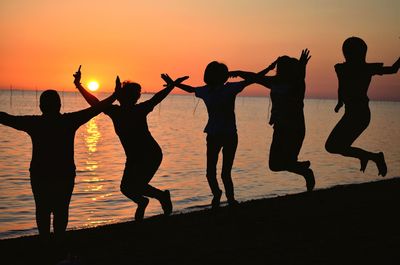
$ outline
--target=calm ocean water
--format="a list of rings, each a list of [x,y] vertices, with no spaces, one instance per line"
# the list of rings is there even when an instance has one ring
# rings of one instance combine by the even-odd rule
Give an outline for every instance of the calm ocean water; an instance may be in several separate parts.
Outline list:
[[[210,204],[211,196],[205,177],[205,136],[202,131],[207,120],[207,115],[204,104],[192,96],[171,95],[149,115],[148,121],[151,132],[163,149],[164,159],[158,172],[151,182],[154,186],[171,191],[175,211],[191,210]],[[135,205],[120,193],[119,186],[125,160],[125,155],[118,139],[114,132],[111,120],[101,113],[79,129],[75,139],[75,161],[77,168],[76,183],[70,207],[69,229],[80,228],[134,219]],[[305,183],[301,177],[290,173],[273,173],[267,168],[268,152],[273,130],[267,123],[269,101],[268,97],[238,97],[236,101],[236,109],[239,143],[232,174],[235,186],[236,198],[241,201],[301,192],[305,191]],[[14,237],[36,233],[34,202],[30,188],[29,173],[28,169],[31,156],[31,142],[29,136],[22,132],[0,125],[0,238]],[[305,110],[307,133],[300,156],[300,160],[311,160],[316,177],[316,188],[319,189],[341,184],[366,182],[381,179],[377,175],[377,169],[373,163],[369,164],[365,173],[359,172],[359,164],[357,160],[328,154],[324,149],[324,143],[331,130],[343,113],[337,114],[333,112],[335,100],[314,100],[310,99],[305,101]],[[388,166],[388,178],[400,175],[400,102],[371,102],[372,119],[369,127],[357,141],[357,145],[371,151],[384,151]],[[4,111],[17,115],[40,114],[36,92],[16,91],[10,96],[10,91],[0,91],[0,111]],[[78,93],[72,92],[61,93],[63,104],[62,112],[69,112],[79,110],[88,106]],[[162,213],[161,208],[157,201],[152,199],[146,212],[146,217]],[[143,95],[143,101],[152,95]],[[101,94],[100,98],[107,96]]]

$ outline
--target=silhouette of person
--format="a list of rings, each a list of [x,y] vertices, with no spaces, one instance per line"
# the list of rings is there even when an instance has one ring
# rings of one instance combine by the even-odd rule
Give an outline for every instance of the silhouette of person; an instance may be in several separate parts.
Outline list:
[[[50,234],[51,214],[53,214],[53,229],[54,233],[58,238],[64,235],[68,222],[68,213],[69,205],[74,186],[75,175],[74,152],[74,141],[75,133],[79,127],[101,112],[116,99],[115,94],[87,109],[75,112],[60,114],[61,102],[58,93],[54,90],[45,90],[40,97],[40,109],[43,115],[23,116],[15,116],[4,112],[0,112],[0,123],[25,132],[31,137],[32,143],[32,159],[30,165],[30,177],[32,190],[34,197],[36,209],[36,221],[40,236],[47,238]]]
[[[269,168],[273,171],[287,171],[298,174],[305,178],[307,191],[312,191],[315,185],[315,180],[310,161],[298,161],[298,157],[305,135],[305,124],[303,108],[304,106],[305,82],[306,66],[310,57],[309,52],[306,48],[301,54],[300,59],[293,58],[288,56],[282,56],[265,69],[258,73],[254,73],[241,71],[233,71],[230,76],[237,77],[246,78],[264,86],[271,90],[270,96],[272,103],[271,115],[269,124],[273,126],[274,131],[269,156]],[[276,76],[264,76],[271,70],[276,67]]]
[[[214,61],[207,65],[204,74],[204,78],[205,86],[195,87],[183,84],[177,84],[176,86],[189,93],[195,93],[195,96],[201,98],[204,102],[206,106],[208,114],[208,121],[204,131],[207,135],[206,139],[207,143],[207,166],[206,175],[213,197],[211,205],[214,210],[219,207],[222,193],[216,177],[216,168],[219,153],[222,148],[223,160],[221,176],[225,190],[227,201],[230,206],[234,206],[238,204],[234,195],[234,187],[231,175],[232,168],[238,143],[238,139],[234,109],[236,96],[247,86],[252,83],[246,80],[239,82],[227,82],[229,74],[228,67],[224,64]],[[166,78],[165,81],[169,84],[173,80]]]
[[[368,161],[370,160],[374,161],[378,169],[378,175],[386,176],[387,172],[387,166],[382,152],[374,153],[352,146],[354,142],[364,131],[368,126],[370,122],[370,117],[369,100],[367,93],[372,76],[397,73],[400,66],[400,58],[390,67],[383,66],[383,63],[366,63],[367,44],[361,39],[357,37],[350,37],[344,41],[342,48],[343,54],[345,58],[345,62],[336,64],[335,69],[338,79],[338,102],[335,108],[335,112],[338,112],[343,105],[345,105],[345,113],[341,119],[331,132],[325,144],[325,148],[329,153],[338,154],[344,156],[358,158],[360,161],[360,171],[365,171]]]
[[[187,79],[189,77],[182,77],[157,93],[150,99],[141,103],[136,103],[141,95],[141,86],[137,83],[127,81],[123,83],[122,88],[118,77],[116,82],[117,92],[117,99],[121,105],[112,105],[103,112],[112,119],[115,131],[119,138],[124,149],[127,158],[120,188],[123,194],[137,204],[137,208],[135,214],[135,220],[139,221],[143,219],[149,200],[147,197],[156,198],[160,203],[165,215],[170,215],[173,208],[169,190],[162,191],[150,185],[149,183],[158,169],[161,163],[163,155],[160,147],[149,131],[147,121],[147,116],[154,108],[158,104],[171,92],[175,84]],[[74,83],[87,102],[91,105],[97,104],[98,100],[95,96],[91,94],[80,84],[81,74],[79,69],[74,75],[75,79]]]

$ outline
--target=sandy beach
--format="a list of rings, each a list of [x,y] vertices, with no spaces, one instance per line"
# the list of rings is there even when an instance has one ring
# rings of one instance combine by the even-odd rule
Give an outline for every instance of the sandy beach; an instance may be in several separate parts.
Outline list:
[[[400,264],[400,215],[398,214],[400,198],[400,177],[375,182],[342,186],[312,192],[244,202],[237,208],[224,207],[216,212],[206,210],[174,215],[167,218],[157,216],[146,219],[141,223],[128,222],[88,229],[69,231],[66,245],[56,242],[41,242],[37,236],[24,237],[13,239],[1,240],[0,245],[2,260],[7,262],[1,264],[57,264],[68,252],[78,257],[79,262],[68,264]]]

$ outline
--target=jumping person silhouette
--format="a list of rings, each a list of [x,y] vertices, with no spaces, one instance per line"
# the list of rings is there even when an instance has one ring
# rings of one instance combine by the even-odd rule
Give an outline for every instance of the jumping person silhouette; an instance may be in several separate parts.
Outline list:
[[[177,84],[176,86],[189,93],[195,93],[195,96],[201,98],[205,103],[208,113],[208,122],[204,130],[207,135],[206,139],[207,143],[207,166],[206,175],[209,186],[213,195],[212,203],[212,209],[219,208],[222,191],[220,190],[216,176],[216,168],[219,153],[222,148],[223,160],[221,176],[223,182],[228,203],[231,207],[238,204],[234,195],[234,187],[231,175],[232,168],[238,143],[238,139],[234,109],[236,96],[247,86],[252,83],[246,80],[239,82],[227,82],[229,74],[228,67],[224,64],[214,61],[207,65],[204,74],[204,78],[205,86],[195,87],[183,84]],[[172,83],[172,80],[166,76],[165,80],[168,84]]]
[[[141,103],[137,103],[141,93],[141,85],[131,82],[123,82],[122,88],[118,77],[116,83],[117,99],[121,105],[112,105],[103,112],[112,118],[115,131],[119,138],[124,149],[127,158],[120,188],[123,194],[137,204],[137,208],[135,214],[135,220],[139,221],[143,219],[146,208],[150,200],[146,197],[156,198],[160,203],[165,215],[171,214],[173,208],[169,190],[162,191],[150,185],[149,183],[160,166],[162,159],[162,150],[149,131],[147,121],[147,116],[154,108],[158,104],[171,92],[175,85],[189,77],[183,77],[177,79],[165,88],[157,93],[150,99]],[[81,75],[80,69],[74,75],[75,79],[74,83],[87,102],[91,105],[97,104],[98,100],[95,96],[89,93],[80,83]]]
[[[368,161],[370,160],[374,161],[378,169],[378,175],[386,176],[387,172],[387,168],[383,152],[373,153],[351,145],[364,131],[369,125],[371,116],[369,106],[369,100],[367,93],[370,82],[373,75],[395,74],[399,70],[400,64],[400,58],[390,67],[384,67],[382,63],[366,63],[367,44],[361,39],[357,37],[350,37],[344,41],[342,48],[343,54],[345,58],[345,62],[334,65],[338,80],[338,102],[335,108],[335,112],[338,112],[343,105],[345,105],[345,113],[341,119],[331,132],[326,142],[325,147],[329,153],[338,154],[349,157],[353,157],[360,160],[360,171],[365,171]]]
[[[74,152],[74,141],[75,133],[79,127],[100,113],[116,99],[115,93],[106,99],[95,104],[90,108],[75,112],[60,114],[61,102],[58,93],[54,90],[45,90],[40,97],[40,109],[43,115],[23,116],[16,116],[8,114],[4,112],[0,112],[0,123],[25,132],[31,137],[32,143],[32,159],[30,165],[30,177],[32,190],[34,197],[36,209],[36,220],[39,233],[41,237],[48,238],[50,234],[51,214],[53,214],[53,229],[55,236],[62,237],[65,233],[68,222],[68,213],[69,205],[74,186],[75,175]]]
[[[309,52],[306,48],[301,54],[300,59],[284,56],[279,57],[275,62],[259,73],[255,73],[240,71],[232,71],[231,76],[245,78],[271,89],[270,97],[272,102],[271,116],[269,124],[273,126],[274,131],[269,156],[269,168],[273,171],[287,171],[298,174],[304,177],[308,191],[312,191],[315,185],[315,181],[313,172],[310,167],[310,161],[298,161],[298,157],[305,135],[305,124],[303,108],[304,106],[305,82],[306,66],[310,57]],[[276,66],[277,70],[275,76],[264,76]]]

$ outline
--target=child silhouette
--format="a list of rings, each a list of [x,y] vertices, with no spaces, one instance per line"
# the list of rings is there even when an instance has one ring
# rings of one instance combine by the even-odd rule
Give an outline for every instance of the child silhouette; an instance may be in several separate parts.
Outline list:
[[[213,209],[219,208],[222,191],[220,190],[216,176],[216,168],[220,151],[222,150],[223,158],[221,176],[225,190],[226,195],[229,206],[235,206],[239,203],[235,200],[234,191],[234,187],[231,175],[232,168],[238,143],[238,139],[235,114],[235,100],[237,95],[247,86],[253,82],[247,80],[239,82],[227,82],[229,75],[228,67],[225,64],[215,61],[208,64],[204,72],[204,81],[206,85],[198,87],[194,87],[183,84],[177,84],[176,86],[189,93],[195,93],[195,96],[201,98],[204,102],[206,106],[208,114],[208,121],[204,131],[207,135],[206,139],[207,143],[207,166],[206,175],[213,197],[211,205]],[[169,84],[173,81],[167,76],[163,79]]]
[[[357,37],[350,37],[344,41],[342,48],[345,59],[345,63],[339,63],[335,65],[335,69],[338,79],[338,102],[335,108],[335,112],[338,112],[343,105],[345,105],[345,113],[341,119],[331,132],[326,142],[325,147],[329,153],[338,154],[349,157],[353,157],[360,160],[360,170],[364,172],[369,160],[374,161],[378,169],[378,175],[385,176],[387,173],[387,167],[385,161],[383,152],[373,153],[351,145],[364,131],[369,125],[371,116],[369,106],[369,99],[367,95],[368,89],[372,76],[397,73],[400,66],[400,58],[390,67],[383,66],[383,63],[366,63],[367,45],[363,40]]]
[[[120,188],[123,194],[137,204],[137,208],[135,214],[135,220],[140,221],[144,218],[145,210],[149,202],[147,197],[156,198],[160,203],[165,215],[171,214],[173,208],[169,190],[162,191],[150,185],[149,183],[158,169],[161,163],[163,155],[160,147],[149,131],[147,121],[147,115],[171,92],[175,85],[189,77],[183,77],[177,79],[165,88],[157,93],[149,100],[137,104],[137,102],[141,95],[141,85],[131,82],[124,82],[122,87],[118,77],[116,83],[117,99],[121,105],[111,105],[103,112],[112,118],[115,131],[119,138],[124,149],[127,158]],[[80,83],[81,75],[80,69],[74,75],[75,79],[74,83],[87,102],[91,105],[97,104],[98,100],[95,96],[89,93]]]
[[[270,89],[271,91],[270,96],[272,103],[271,116],[269,124],[273,126],[274,131],[269,156],[269,168],[273,171],[288,171],[303,176],[306,182],[306,187],[308,191],[312,191],[315,185],[314,173],[310,167],[310,161],[298,161],[298,157],[305,135],[305,124],[303,108],[304,104],[306,66],[310,57],[309,52],[306,48],[301,54],[300,59],[293,58],[288,56],[281,56],[267,68],[257,74],[255,73],[240,71],[235,71],[230,75],[249,79]],[[264,76],[276,66],[277,70],[275,76]]]
[[[40,109],[43,115],[25,116],[16,116],[8,114],[4,112],[0,112],[0,123],[18,130],[28,133],[32,141],[32,158],[30,166],[30,179],[36,207],[36,220],[40,236],[44,237],[48,237],[50,233],[51,214],[53,214],[53,222],[54,234],[61,237],[65,232],[68,221],[68,213],[69,205],[74,185],[75,176],[74,151],[74,141],[75,133],[79,127],[100,113],[116,99],[116,95],[114,94],[102,101],[96,103],[90,108],[75,112],[60,114],[61,102],[58,93],[54,90],[45,90],[40,97]]]

